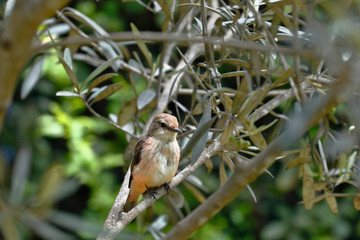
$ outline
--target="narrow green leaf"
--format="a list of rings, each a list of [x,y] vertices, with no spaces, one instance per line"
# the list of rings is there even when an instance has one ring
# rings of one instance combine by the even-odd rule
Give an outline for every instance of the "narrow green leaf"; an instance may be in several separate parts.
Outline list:
[[[273,88],[275,88],[287,83],[288,83],[288,80],[290,76],[294,73],[294,69],[292,68],[291,68],[287,70],[282,73],[281,76],[278,77],[273,84]]]
[[[259,149],[263,150],[265,149],[267,145],[266,141],[260,131],[258,131],[257,127],[252,123],[250,121],[247,117],[244,117],[240,119],[240,120],[251,140]]]
[[[123,126],[132,119],[133,119],[137,112],[137,97],[131,99],[127,102],[125,104],[120,110],[118,114],[118,120],[117,124],[120,126]]]
[[[90,81],[93,79],[107,68],[114,62],[122,58],[122,56],[117,56],[105,62],[94,70],[93,71],[85,80],[81,87],[82,88]]]
[[[299,156],[293,159],[286,165],[286,169],[294,167],[308,163],[312,162],[312,160],[310,156],[310,146],[306,146],[302,148],[299,154]]]
[[[64,59],[65,61],[72,71],[73,71],[73,65],[70,49],[68,48],[66,48],[64,52]]]
[[[191,73],[194,78],[196,79],[198,84],[205,90],[207,90],[206,86],[204,85],[198,75],[198,73],[197,75],[189,62],[183,54],[179,48],[176,48],[181,57],[186,64],[186,65],[188,69]],[[192,105],[193,107],[193,104]]]
[[[103,88],[96,93],[96,95],[91,102],[91,104],[93,104],[97,102],[106,98],[114,93],[123,87],[123,84],[121,83],[113,83],[115,84],[108,85]]]
[[[27,74],[21,87],[21,99],[25,99],[34,87],[40,78],[44,61],[45,57],[41,56],[43,57],[38,58],[33,65],[30,70],[28,74]]]
[[[114,73],[107,73],[109,74],[104,74],[96,78],[90,85],[87,91],[87,95],[89,95],[91,93],[92,89],[101,83],[113,77],[118,76],[118,74]]]
[[[168,19],[172,22],[173,22],[173,21],[170,10],[169,6],[166,0],[157,0],[157,2],[161,7]]]
[[[233,100],[232,111],[233,115],[236,115],[240,110],[248,95],[248,87],[247,82],[245,78],[242,78],[239,86],[238,87]]]
[[[140,94],[137,100],[137,106],[138,110],[140,110],[142,109],[150,103],[151,103],[156,96],[156,92],[155,91],[151,89],[148,89],[146,90]]]
[[[23,237],[24,236],[20,237],[20,232],[18,228],[18,220],[12,212],[2,210],[2,221],[0,227],[0,228],[2,234],[2,238],[5,239],[22,239]]]
[[[305,164],[301,166],[301,168],[303,172],[303,178],[302,195],[304,203],[306,209],[309,210],[313,207],[313,202],[308,202],[306,201],[312,200],[315,196],[315,192],[312,187],[312,186],[314,182],[313,177],[306,171],[305,166],[308,164]]]
[[[360,211],[360,194],[359,193],[353,198],[353,202],[354,208],[358,211]]]
[[[74,87],[74,91],[77,93],[81,92],[80,91],[78,80],[75,74],[71,68],[66,62],[62,56],[58,56],[59,59],[64,68],[72,83]]]
[[[185,147],[184,148],[181,153],[182,158],[186,157],[191,151],[195,144],[210,128],[217,118],[217,116],[214,116],[214,117],[197,129],[192,136]]]
[[[84,14],[73,8],[67,7],[63,9],[63,11],[64,15],[69,16],[75,19],[84,24],[88,27],[92,29],[102,36],[108,36],[108,33],[98,24],[93,20]]]
[[[221,78],[237,77],[238,76],[245,76],[245,71],[235,71],[233,72],[229,72],[222,74],[221,73]]]
[[[41,181],[39,186],[39,190],[36,198],[41,205],[40,204],[39,208],[45,209],[49,207],[54,204],[54,201],[56,196],[57,190],[61,184],[63,180],[64,174],[64,169],[63,165],[59,164],[53,164],[48,168],[42,176]]]
[[[221,157],[219,165],[219,172],[220,186],[222,186],[227,180],[227,176],[225,167],[224,162],[224,161]]]
[[[193,148],[191,155],[191,162],[194,163],[201,154],[206,144],[208,135],[208,131],[204,131],[203,135],[202,135]],[[211,101],[208,101],[207,107],[206,107],[204,112],[200,120],[198,128],[200,129],[203,125],[207,124],[208,122],[212,120],[211,117]],[[209,129],[211,126],[212,125],[209,125]],[[196,131],[194,134],[195,135]]]
[[[196,188],[192,185],[187,182],[184,181],[183,183],[184,185],[193,195],[200,203],[204,202],[206,199],[204,195]]]
[[[230,138],[233,137],[235,127],[233,123],[231,122],[229,122],[225,129],[222,132],[219,141],[220,139],[220,143],[224,145],[229,142]]]
[[[338,214],[338,208],[337,204],[336,199],[333,195],[332,197],[332,193],[329,189],[325,189],[324,192],[326,195],[330,195],[331,196],[326,197],[326,201],[328,205],[332,212],[336,215]]]
[[[68,91],[58,91],[57,93],[56,91],[56,96],[71,97],[79,97],[81,96],[77,93],[72,92]]]
[[[233,19],[229,19],[229,16],[223,12],[218,10],[218,9],[208,6],[205,6],[206,9],[218,14],[222,17],[223,17],[223,19],[231,20]],[[184,3],[182,4],[177,5],[180,6],[193,6],[200,7],[200,4],[196,3]]]
[[[148,49],[145,43],[139,38],[137,38],[136,41],[138,46],[145,57],[147,61],[149,67],[152,67],[152,55],[150,51]],[[140,38],[140,33],[137,28],[133,23],[130,23],[131,27],[132,30],[135,36],[139,36]]]
[[[219,119],[217,121],[215,125],[215,129],[220,130],[225,129],[227,125],[225,124],[229,124],[228,116],[230,115],[224,114],[222,115],[221,115]],[[213,135],[213,139],[214,139],[222,132],[214,132]]]
[[[246,116],[254,110],[265,98],[270,90],[270,86],[266,85],[264,85],[260,88],[249,94],[251,95],[246,99],[240,110],[240,112],[238,118],[240,118],[244,116]]]
[[[25,146],[21,146],[16,156],[15,163],[13,168],[11,186],[11,190],[9,198],[9,202],[16,205],[21,203],[23,199],[23,196],[26,184],[31,167],[32,151],[31,147],[27,145],[23,145]]]

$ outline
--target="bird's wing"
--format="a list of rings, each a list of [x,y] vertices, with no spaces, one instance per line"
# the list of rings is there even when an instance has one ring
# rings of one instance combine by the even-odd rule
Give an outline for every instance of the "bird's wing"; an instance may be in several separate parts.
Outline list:
[[[143,148],[143,144],[144,144],[146,140],[146,136],[141,136],[135,146],[134,151],[134,155],[131,164],[131,174],[128,187],[130,188],[131,182],[133,177],[132,174],[134,166],[135,166],[140,162],[141,158],[141,151]]]

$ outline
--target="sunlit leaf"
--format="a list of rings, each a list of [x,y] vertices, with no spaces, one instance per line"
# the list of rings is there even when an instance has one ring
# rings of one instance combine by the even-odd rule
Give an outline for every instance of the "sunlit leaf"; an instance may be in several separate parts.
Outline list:
[[[79,97],[81,96],[77,93],[72,92],[68,91],[58,91],[57,93],[56,91],[56,96],[71,97]]]
[[[25,99],[34,87],[40,78],[44,61],[45,57],[43,56],[41,57],[39,57],[32,66],[29,72],[26,76],[21,87],[21,99]]]
[[[39,129],[41,134],[48,137],[62,137],[64,136],[66,131],[64,126],[58,121],[57,120],[54,116],[50,115],[44,115],[39,118]]]

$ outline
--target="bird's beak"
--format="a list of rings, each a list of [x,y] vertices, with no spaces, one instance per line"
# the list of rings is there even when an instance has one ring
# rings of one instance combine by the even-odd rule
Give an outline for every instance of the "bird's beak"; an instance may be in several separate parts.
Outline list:
[[[170,130],[175,132],[182,133],[184,132],[178,128],[174,127],[172,127],[168,129],[170,129]]]

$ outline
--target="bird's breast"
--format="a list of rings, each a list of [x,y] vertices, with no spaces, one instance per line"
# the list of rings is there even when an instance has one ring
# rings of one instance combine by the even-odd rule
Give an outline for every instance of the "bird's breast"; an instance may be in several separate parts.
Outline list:
[[[143,160],[147,159],[148,163],[153,167],[147,169],[152,169],[151,175],[151,185],[155,187],[163,185],[165,183],[170,182],[176,173],[178,166],[179,162],[180,150],[179,146],[176,140],[175,141],[165,142],[151,139],[151,144],[148,145],[152,146],[151,149],[144,149],[142,158]]]

